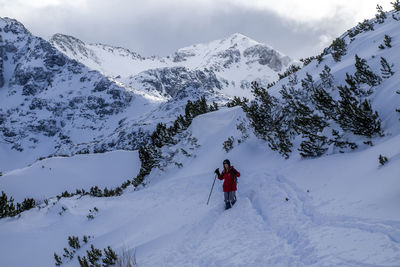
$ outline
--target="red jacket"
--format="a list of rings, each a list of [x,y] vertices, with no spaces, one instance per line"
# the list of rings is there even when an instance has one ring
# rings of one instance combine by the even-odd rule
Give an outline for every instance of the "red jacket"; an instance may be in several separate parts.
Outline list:
[[[238,172],[232,165],[230,170],[226,172],[225,169],[222,172],[218,177],[219,180],[224,180],[223,187],[223,191],[226,192],[236,191],[237,189],[236,183],[234,178],[236,177],[240,177],[240,172]]]

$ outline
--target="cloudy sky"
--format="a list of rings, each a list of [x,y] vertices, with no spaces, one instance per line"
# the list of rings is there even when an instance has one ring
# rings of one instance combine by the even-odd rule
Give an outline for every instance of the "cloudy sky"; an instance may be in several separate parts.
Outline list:
[[[380,3],[386,11],[391,9],[390,0],[234,0],[148,0],[144,1],[128,0],[0,0],[0,17],[11,17],[21,21],[33,34],[49,39],[53,33],[62,33],[74,36],[85,42],[99,42],[128,48],[145,56],[154,55],[167,55],[179,48],[189,45],[223,38],[237,31],[260,42],[266,43],[278,50],[296,59],[317,54],[336,37],[365,18],[372,18],[376,12],[376,5]]]

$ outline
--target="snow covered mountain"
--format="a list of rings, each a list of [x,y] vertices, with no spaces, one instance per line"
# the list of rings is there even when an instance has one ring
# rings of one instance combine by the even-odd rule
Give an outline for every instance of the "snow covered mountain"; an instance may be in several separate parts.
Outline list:
[[[98,142],[104,136],[114,133],[115,129],[120,126],[118,122],[129,114],[130,119],[137,120],[142,114],[148,112],[160,104],[149,96],[129,90],[108,79],[97,71],[89,69],[80,63],[67,57],[61,53],[45,40],[34,36],[18,21],[7,18],[0,18],[0,44],[2,85],[0,89],[0,167],[2,171],[31,163],[40,157],[45,157],[55,153],[60,154],[68,154],[72,151],[82,150],[76,145],[91,143],[91,146],[83,145],[92,152],[95,148],[94,143]]]
[[[227,107],[195,117],[188,128],[172,137],[173,141],[158,148],[155,159],[143,152],[121,151],[45,159],[25,168],[4,172],[0,179],[1,189],[21,202],[26,196],[38,199],[39,205],[14,217],[0,218],[0,239],[8,242],[0,242],[0,266],[53,266],[55,262],[54,252],[59,255],[63,266],[78,266],[83,257],[92,255],[93,247],[101,249],[111,246],[122,258],[124,249],[141,266],[400,266],[400,215],[398,211],[400,180],[400,95],[398,84],[400,77],[400,2],[395,11],[378,13],[378,18],[362,22],[338,38],[318,56],[306,59],[302,69],[289,71],[257,101],[258,105],[276,103],[273,110],[262,109],[261,115],[274,122],[279,118],[280,126],[290,125],[291,129],[275,128],[265,120],[257,130],[252,123],[251,110],[246,112],[240,107]],[[145,178],[145,186],[127,187],[120,196],[98,197],[84,195],[56,198],[62,188],[73,191],[72,185],[63,180],[73,175],[77,190],[82,187],[87,190],[91,183],[101,188],[120,185],[131,172],[138,172],[140,162],[150,159],[163,163],[154,166]],[[214,171],[227,157],[241,173],[238,185],[238,201],[232,209],[224,211],[222,185],[217,179],[208,207],[206,203],[214,178]],[[285,141],[285,129],[292,147],[287,160],[269,145],[271,141]],[[323,154],[305,159],[298,153],[308,147],[301,144],[321,145],[316,149]],[[157,93],[140,87],[135,92],[151,98]],[[167,111],[176,107],[175,103],[169,101],[160,105]],[[80,238],[80,247],[75,246],[67,239],[72,236]],[[159,113],[146,117],[146,121],[157,120]],[[327,105],[322,107],[317,99],[323,99]],[[200,90],[191,88],[189,92],[194,94]],[[117,78],[114,83],[126,85]],[[86,242],[82,241],[84,236],[91,238]],[[301,113],[293,112],[299,106]],[[71,168],[80,168],[76,174]],[[25,257],[15,257],[16,252]],[[110,165],[109,173],[104,165]]]
[[[223,94],[230,96],[241,96],[252,97],[249,90],[251,81],[256,80],[265,85],[277,79],[279,72],[283,72],[293,61],[267,45],[259,43],[241,34],[237,33],[224,39],[212,41],[208,43],[198,44],[183,48],[166,57],[143,57],[138,54],[123,48],[110,46],[102,44],[86,44],[75,37],[59,34],[55,34],[50,40],[51,44],[71,58],[75,59],[92,69],[98,70],[107,76],[115,77],[122,83],[138,88],[144,88],[150,91],[154,88],[164,95],[175,97],[167,90],[162,87],[180,87],[195,77],[203,76],[213,81],[215,87],[222,90]],[[184,68],[184,74],[180,74]]]
[[[187,100],[193,100],[205,95],[208,101],[225,102],[235,94],[250,96],[249,82],[256,79],[266,83],[276,78],[278,71],[284,70],[291,60],[265,45],[260,44],[240,34],[235,34],[226,39],[180,49],[172,56],[163,58],[153,57],[145,58],[126,49],[99,44],[85,44],[74,37],[57,34],[49,42],[34,36],[18,21],[7,18],[1,18],[0,60],[0,92],[1,96],[0,109],[0,135],[3,139],[0,143],[0,172],[23,166],[42,157],[53,155],[71,155],[76,153],[101,152],[117,149],[137,149],[158,121],[169,122],[182,112]],[[66,54],[61,54],[55,47]]]

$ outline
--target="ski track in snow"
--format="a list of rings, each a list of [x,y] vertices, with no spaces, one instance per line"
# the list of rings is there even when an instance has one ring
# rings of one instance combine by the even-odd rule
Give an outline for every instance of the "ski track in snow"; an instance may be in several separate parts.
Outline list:
[[[395,257],[386,265],[372,265],[368,263],[371,259],[360,260],[356,257],[352,259],[352,253],[340,248],[337,243],[329,252],[320,251],[319,242],[323,243],[324,237],[323,233],[332,234],[343,231],[350,239],[355,230],[358,234],[353,238],[358,238],[362,234],[362,239],[355,242],[372,242],[384,239],[392,244],[386,248],[399,251],[399,222],[368,220],[362,218],[343,216],[334,216],[321,214],[311,205],[310,198],[307,193],[297,187],[294,183],[282,176],[255,172],[246,174],[246,178],[240,181],[239,187],[238,202],[231,210],[223,211],[221,199],[212,205],[210,210],[204,209],[203,195],[192,195],[200,206],[191,208],[201,213],[200,218],[193,223],[187,223],[175,231],[138,247],[138,251],[154,248],[151,244],[156,243],[160,244],[168,243],[167,249],[162,251],[163,257],[158,257],[157,261],[148,260],[141,263],[145,266],[153,266],[157,264],[165,266],[316,266],[395,266],[400,261],[400,257]],[[320,242],[311,236],[313,232],[322,233]],[[141,259],[150,259],[149,255],[142,255]],[[220,198],[219,192],[213,192]],[[375,256],[379,257],[379,250]],[[361,246],[360,250],[366,249]],[[376,246],[372,244],[375,251]]]
[[[340,228],[352,231],[356,230],[364,233],[362,234],[375,234],[388,238],[392,244],[392,249],[398,252],[400,241],[400,223],[395,221],[382,221],[346,216],[334,216],[322,214],[315,210],[310,202],[310,198],[307,193],[300,189],[292,182],[284,177],[279,175],[274,177],[266,173],[251,176],[264,177],[265,181],[259,184],[259,188],[255,190],[251,189],[248,195],[241,196],[248,198],[256,211],[260,214],[266,224],[273,229],[274,234],[285,241],[292,248],[293,262],[289,265],[302,266],[314,265],[317,266],[325,266],[324,262],[324,258],[317,258],[317,249],[309,237],[309,229],[328,228],[335,233]],[[380,265],[371,265],[364,262],[346,259],[339,254],[329,256],[337,259],[335,264],[339,264],[343,266],[382,266]],[[275,206],[278,201],[287,202],[287,206],[282,210],[282,206]],[[400,256],[393,258],[392,264],[400,263]],[[399,266],[397,265],[385,265],[383,266]],[[288,201],[283,199],[288,196]]]

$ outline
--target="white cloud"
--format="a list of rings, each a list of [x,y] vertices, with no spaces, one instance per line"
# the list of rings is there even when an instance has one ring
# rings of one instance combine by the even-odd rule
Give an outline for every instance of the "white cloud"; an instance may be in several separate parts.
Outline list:
[[[375,12],[375,8],[377,4],[382,5],[384,9],[391,9],[390,1],[376,0],[300,0],[302,1],[294,0],[250,0],[252,1],[244,0],[230,0],[237,4],[252,8],[271,10],[283,17],[301,22],[307,22],[318,21],[324,19],[331,18],[341,13],[347,14],[351,14],[354,21],[359,21],[374,16]]]
[[[294,58],[305,57],[317,54],[335,38],[363,19],[373,17],[376,12],[375,7],[378,2],[387,10],[391,9],[390,0],[228,0],[74,0],[0,0],[0,17],[7,16],[19,20],[34,34],[46,38],[57,32],[72,35],[86,42],[100,42],[125,47],[145,55],[166,55],[183,46],[225,37],[235,32],[240,32],[258,41],[266,43]]]

